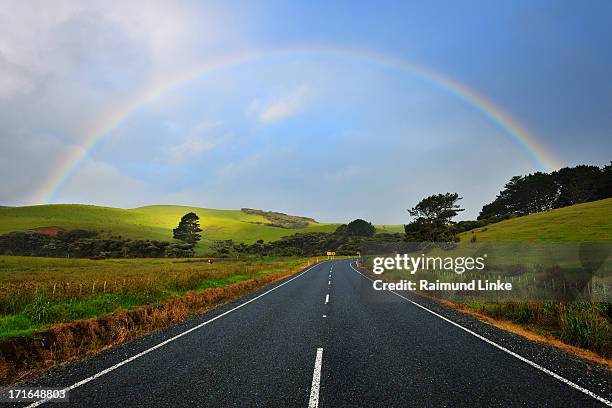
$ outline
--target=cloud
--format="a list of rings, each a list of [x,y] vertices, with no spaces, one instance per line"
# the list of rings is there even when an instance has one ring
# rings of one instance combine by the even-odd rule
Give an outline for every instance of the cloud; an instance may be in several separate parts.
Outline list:
[[[277,122],[288,117],[294,116],[302,110],[306,99],[309,94],[309,88],[304,85],[299,85],[287,94],[281,97],[277,97],[269,101],[254,100],[249,107],[248,112],[256,115],[259,121],[266,124]]]
[[[94,203],[103,205],[112,203],[112,205],[124,207],[130,207],[137,206],[147,201],[151,192],[151,188],[143,182],[125,175],[120,172],[114,167],[106,163],[93,160],[87,160],[73,176],[68,179],[62,190],[62,202],[77,203]]]
[[[0,98],[12,96],[19,92],[29,92],[32,88],[32,81],[30,77],[30,73],[26,70],[12,63],[0,52]]]
[[[194,127],[186,138],[179,144],[172,146],[168,152],[168,160],[170,164],[180,164],[211,150],[226,141],[230,136],[228,133],[220,137],[216,137],[210,133],[217,129],[221,126],[221,122],[215,122],[203,121]]]
[[[243,174],[248,171],[253,171],[256,167],[262,160],[264,156],[261,152],[256,152],[238,161],[232,161],[226,164],[222,167],[218,173],[221,181],[225,177],[231,178],[233,177],[237,177]]]
[[[56,0],[51,8],[41,4],[36,8],[30,3],[17,0],[3,1],[3,11],[0,15],[0,69],[3,77],[9,65],[13,71],[18,66],[21,75],[31,76],[33,80],[58,79],[45,77],[74,73],[88,63],[101,63],[107,65],[107,69],[125,66],[129,60],[146,55],[149,66],[155,67],[166,64],[179,56],[180,50],[186,48],[191,37],[190,28],[196,24],[188,11],[171,1],[132,1],[110,0],[102,2],[92,2],[76,0]],[[175,47],[178,42],[184,47]]]
[[[349,165],[343,168],[342,168],[335,172],[330,173],[328,177],[330,181],[337,183],[342,183],[350,181],[358,177],[361,173],[360,169],[354,165]]]

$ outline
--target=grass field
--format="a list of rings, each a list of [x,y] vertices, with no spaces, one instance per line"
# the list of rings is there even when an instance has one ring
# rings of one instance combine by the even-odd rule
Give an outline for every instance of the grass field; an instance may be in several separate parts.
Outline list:
[[[96,261],[83,259],[63,259],[28,257],[0,256],[0,339],[22,335],[29,335],[35,330],[51,324],[100,316],[114,311],[162,301],[173,296],[180,296],[189,291],[198,291],[212,287],[220,287],[233,283],[293,268],[306,263],[305,259],[279,259],[228,261],[217,261],[212,264],[190,260],[150,259],[121,259]]]
[[[470,241],[476,235],[476,242],[612,242],[612,198],[570,206],[507,220],[463,233],[459,236],[462,242]]]
[[[606,199],[529,215],[496,223],[461,234],[460,238],[463,243],[468,243],[476,235],[476,243],[514,242],[519,243],[574,243],[567,247],[560,246],[557,251],[567,249],[564,254],[558,253],[555,261],[562,266],[572,264],[572,258],[577,259],[576,252],[582,242],[612,243],[612,199]],[[469,309],[500,320],[508,320],[522,325],[534,332],[559,338],[567,343],[594,351],[608,359],[612,359],[612,302],[577,301],[573,302],[545,301],[512,301],[494,302],[473,301],[464,303]],[[587,286],[592,292],[593,287],[601,289],[602,282],[610,288],[611,277],[608,266],[607,271],[600,277],[595,276]],[[522,263],[532,267],[535,262],[533,254],[526,254],[523,251],[507,263]],[[563,276],[558,273],[547,277],[557,281],[557,290],[561,290]],[[519,277],[513,276],[515,285]],[[536,251],[538,246],[534,246],[531,251]],[[608,256],[607,265],[611,262]]]
[[[263,216],[247,214],[239,210],[220,210],[180,206],[150,206],[133,209],[123,209],[85,205],[62,204],[6,208],[0,208],[0,233],[52,226],[67,229],[81,229],[97,231],[135,239],[172,240],[172,229],[176,227],[181,217],[188,212],[194,212],[199,216],[203,230],[203,239],[195,249],[200,253],[209,246],[213,240],[231,239],[237,242],[252,243],[260,239],[266,241],[275,240],[299,232],[334,231],[338,224],[328,224],[310,223],[306,228],[296,229],[289,229],[265,225],[268,221]]]

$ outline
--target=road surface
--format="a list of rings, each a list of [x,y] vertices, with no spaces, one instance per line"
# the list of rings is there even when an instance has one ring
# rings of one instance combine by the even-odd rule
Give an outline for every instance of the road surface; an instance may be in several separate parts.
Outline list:
[[[72,387],[69,392],[70,404],[55,406],[106,407],[174,407],[189,406],[212,407],[318,407],[499,406],[541,406],[576,407],[605,406],[612,398],[612,376],[607,369],[492,327],[430,300],[411,295],[373,291],[370,279],[352,268],[350,259],[324,262],[237,301],[158,333],[152,334],[49,373],[30,382],[37,386]]]

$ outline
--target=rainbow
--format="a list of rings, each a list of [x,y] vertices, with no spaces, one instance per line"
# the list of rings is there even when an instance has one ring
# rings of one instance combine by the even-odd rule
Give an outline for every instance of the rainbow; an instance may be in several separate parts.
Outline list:
[[[97,143],[113,130],[120,126],[126,118],[143,106],[180,85],[219,70],[278,55],[294,55],[333,56],[353,58],[358,61],[369,62],[399,70],[429,82],[435,86],[453,95],[470,106],[485,117],[522,149],[541,170],[550,171],[561,167],[557,160],[541,145],[533,135],[517,121],[488,99],[458,82],[408,61],[366,50],[322,47],[298,47],[289,49],[278,49],[244,53],[193,66],[172,76],[152,83],[144,89],[116,106],[107,114],[99,119],[95,125],[85,134],[79,146],[71,148],[45,180],[35,193],[32,201],[37,204],[50,202],[56,193],[95,147]]]

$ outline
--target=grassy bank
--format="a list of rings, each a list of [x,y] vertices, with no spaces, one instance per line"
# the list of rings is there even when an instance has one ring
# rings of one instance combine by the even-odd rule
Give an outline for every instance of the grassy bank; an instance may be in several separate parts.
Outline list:
[[[277,259],[234,261],[228,260],[216,261],[212,264],[192,260],[146,259],[90,260],[0,256],[0,340],[18,336],[28,336],[51,325],[102,316],[119,309],[128,309],[143,305],[161,302],[175,296],[181,296],[190,291],[201,291],[208,288],[222,287],[238,282],[256,278],[304,265],[304,259]]]
[[[3,296],[1,304],[6,312],[3,316],[3,337],[0,341],[0,385],[12,384],[31,374],[55,365],[73,360],[125,342],[139,335],[154,331],[182,321],[189,316],[204,312],[256,290],[268,284],[289,276],[305,267],[310,261],[303,259],[281,259],[261,261],[225,261],[212,264],[190,260],[177,262],[157,259],[122,261],[69,261],[62,265],[61,260],[2,258],[4,262],[2,277],[3,289],[12,296]],[[32,268],[20,275],[20,261]],[[116,278],[110,286],[108,277]],[[60,281],[62,290],[57,289]]]
[[[481,302],[476,301],[462,303],[469,309],[500,320],[507,320],[521,325],[531,331],[560,339],[566,343],[591,350],[608,359],[612,359],[612,304],[608,302],[576,301],[572,302],[538,301],[494,302]],[[477,243],[512,242],[575,242],[600,242],[612,244],[612,198],[571,206],[504,221],[463,233],[460,237],[462,242],[467,242],[475,238]],[[607,263],[601,266],[606,270],[598,276],[611,287],[611,278],[609,264],[612,259],[608,256]],[[602,280],[595,276],[590,282],[592,288],[594,283]],[[561,276],[557,276],[557,286],[561,287]],[[518,258],[518,253],[516,258],[529,264],[529,259]],[[569,255],[565,262],[570,262]],[[557,275],[562,271],[558,268]]]
[[[475,238],[476,242],[612,242],[612,198],[610,198],[566,207],[529,215],[495,223],[460,234],[461,242],[468,242]]]

